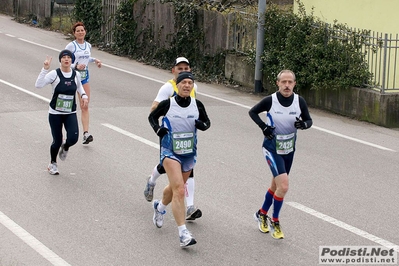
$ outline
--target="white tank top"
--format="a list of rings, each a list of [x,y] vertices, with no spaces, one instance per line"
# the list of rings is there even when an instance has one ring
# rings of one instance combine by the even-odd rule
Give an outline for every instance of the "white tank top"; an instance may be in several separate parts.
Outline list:
[[[91,53],[91,44],[85,41],[84,44],[80,44],[75,41],[74,41],[70,43],[72,43],[74,47],[74,49],[68,49],[71,48],[67,46],[67,49],[73,51],[73,52],[75,56],[75,60],[74,64],[85,64],[86,66],[86,70],[88,69],[89,61],[90,63]]]
[[[295,149],[296,136],[297,130],[294,125],[297,117],[299,118],[301,112],[299,102],[299,96],[294,93],[294,99],[291,105],[287,107],[282,106],[278,100],[276,93],[272,94],[272,105],[267,115],[267,124],[275,127],[274,133],[275,137],[272,141],[265,138],[263,145],[268,151],[273,151],[280,155],[286,155],[294,151]]]
[[[296,118],[300,116],[301,112],[299,102],[299,96],[295,93],[293,103],[289,107],[285,107],[280,104],[277,97],[276,93],[272,93],[272,105],[267,115],[267,124],[270,125],[275,126],[275,134],[284,134],[284,135],[288,134],[295,133],[297,130],[294,125]]]
[[[194,98],[192,98],[189,106],[185,107],[181,107],[176,103],[175,96],[170,99],[170,107],[163,119],[164,127],[166,123],[171,133],[162,139],[162,147],[172,150],[176,154],[184,156],[194,156],[196,153],[196,146],[197,140],[195,124],[195,120],[198,119],[199,115],[198,107]]]
[[[165,116],[167,122],[170,126],[170,132],[195,132],[195,120],[199,118],[199,113],[197,105],[195,99],[191,97],[191,104],[187,107],[181,107],[176,103],[175,97],[170,98],[170,107],[168,111]]]

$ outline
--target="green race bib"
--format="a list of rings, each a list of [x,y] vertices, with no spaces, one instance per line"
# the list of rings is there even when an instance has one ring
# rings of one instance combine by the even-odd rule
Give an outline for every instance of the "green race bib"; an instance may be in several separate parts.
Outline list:
[[[81,77],[81,81],[82,80],[86,79],[87,75],[87,71],[85,70],[76,70],[80,73]]]
[[[73,95],[69,95],[59,94],[57,98],[55,109],[55,110],[63,112],[71,112],[72,110],[74,96]]]
[[[174,153],[180,155],[193,153],[194,151],[194,133],[192,132],[178,132],[172,134],[173,145],[173,149]]]
[[[284,155],[291,153],[294,149],[295,139],[295,133],[291,133],[293,134],[283,135],[276,135],[276,150],[277,154]]]

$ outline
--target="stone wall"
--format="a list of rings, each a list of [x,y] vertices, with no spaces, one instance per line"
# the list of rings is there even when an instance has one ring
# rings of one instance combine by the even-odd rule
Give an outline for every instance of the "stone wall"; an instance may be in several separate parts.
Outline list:
[[[309,105],[310,106],[326,110],[360,120],[370,122],[382,126],[392,128],[399,128],[399,94],[382,94],[379,92],[364,88],[349,88],[344,90],[337,90],[333,91],[329,90],[319,90],[301,91],[300,93],[306,100]]]

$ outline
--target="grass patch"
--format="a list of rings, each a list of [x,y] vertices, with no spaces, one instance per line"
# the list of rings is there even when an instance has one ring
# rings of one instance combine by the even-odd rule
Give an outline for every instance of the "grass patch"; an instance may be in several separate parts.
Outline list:
[[[50,29],[54,31],[59,31],[65,34],[69,34],[71,33],[71,29],[73,24],[72,19],[69,15],[59,15],[57,16],[53,16],[51,23]]]

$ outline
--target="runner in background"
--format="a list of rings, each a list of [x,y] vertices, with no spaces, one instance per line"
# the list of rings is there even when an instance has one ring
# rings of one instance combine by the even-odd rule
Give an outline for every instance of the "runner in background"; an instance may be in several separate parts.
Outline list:
[[[91,57],[91,44],[85,41],[86,31],[84,24],[82,22],[78,22],[73,25],[72,29],[75,40],[69,43],[65,48],[73,53],[75,57],[75,61],[72,66],[76,70],[80,73],[83,87],[88,97],[89,103],[91,99],[91,90],[89,82],[89,63],[95,63],[99,69],[103,63],[98,59]],[[83,105],[83,101],[80,101],[81,113],[81,117],[83,129],[83,144],[88,144],[93,141],[93,136],[89,132],[89,105]]]

